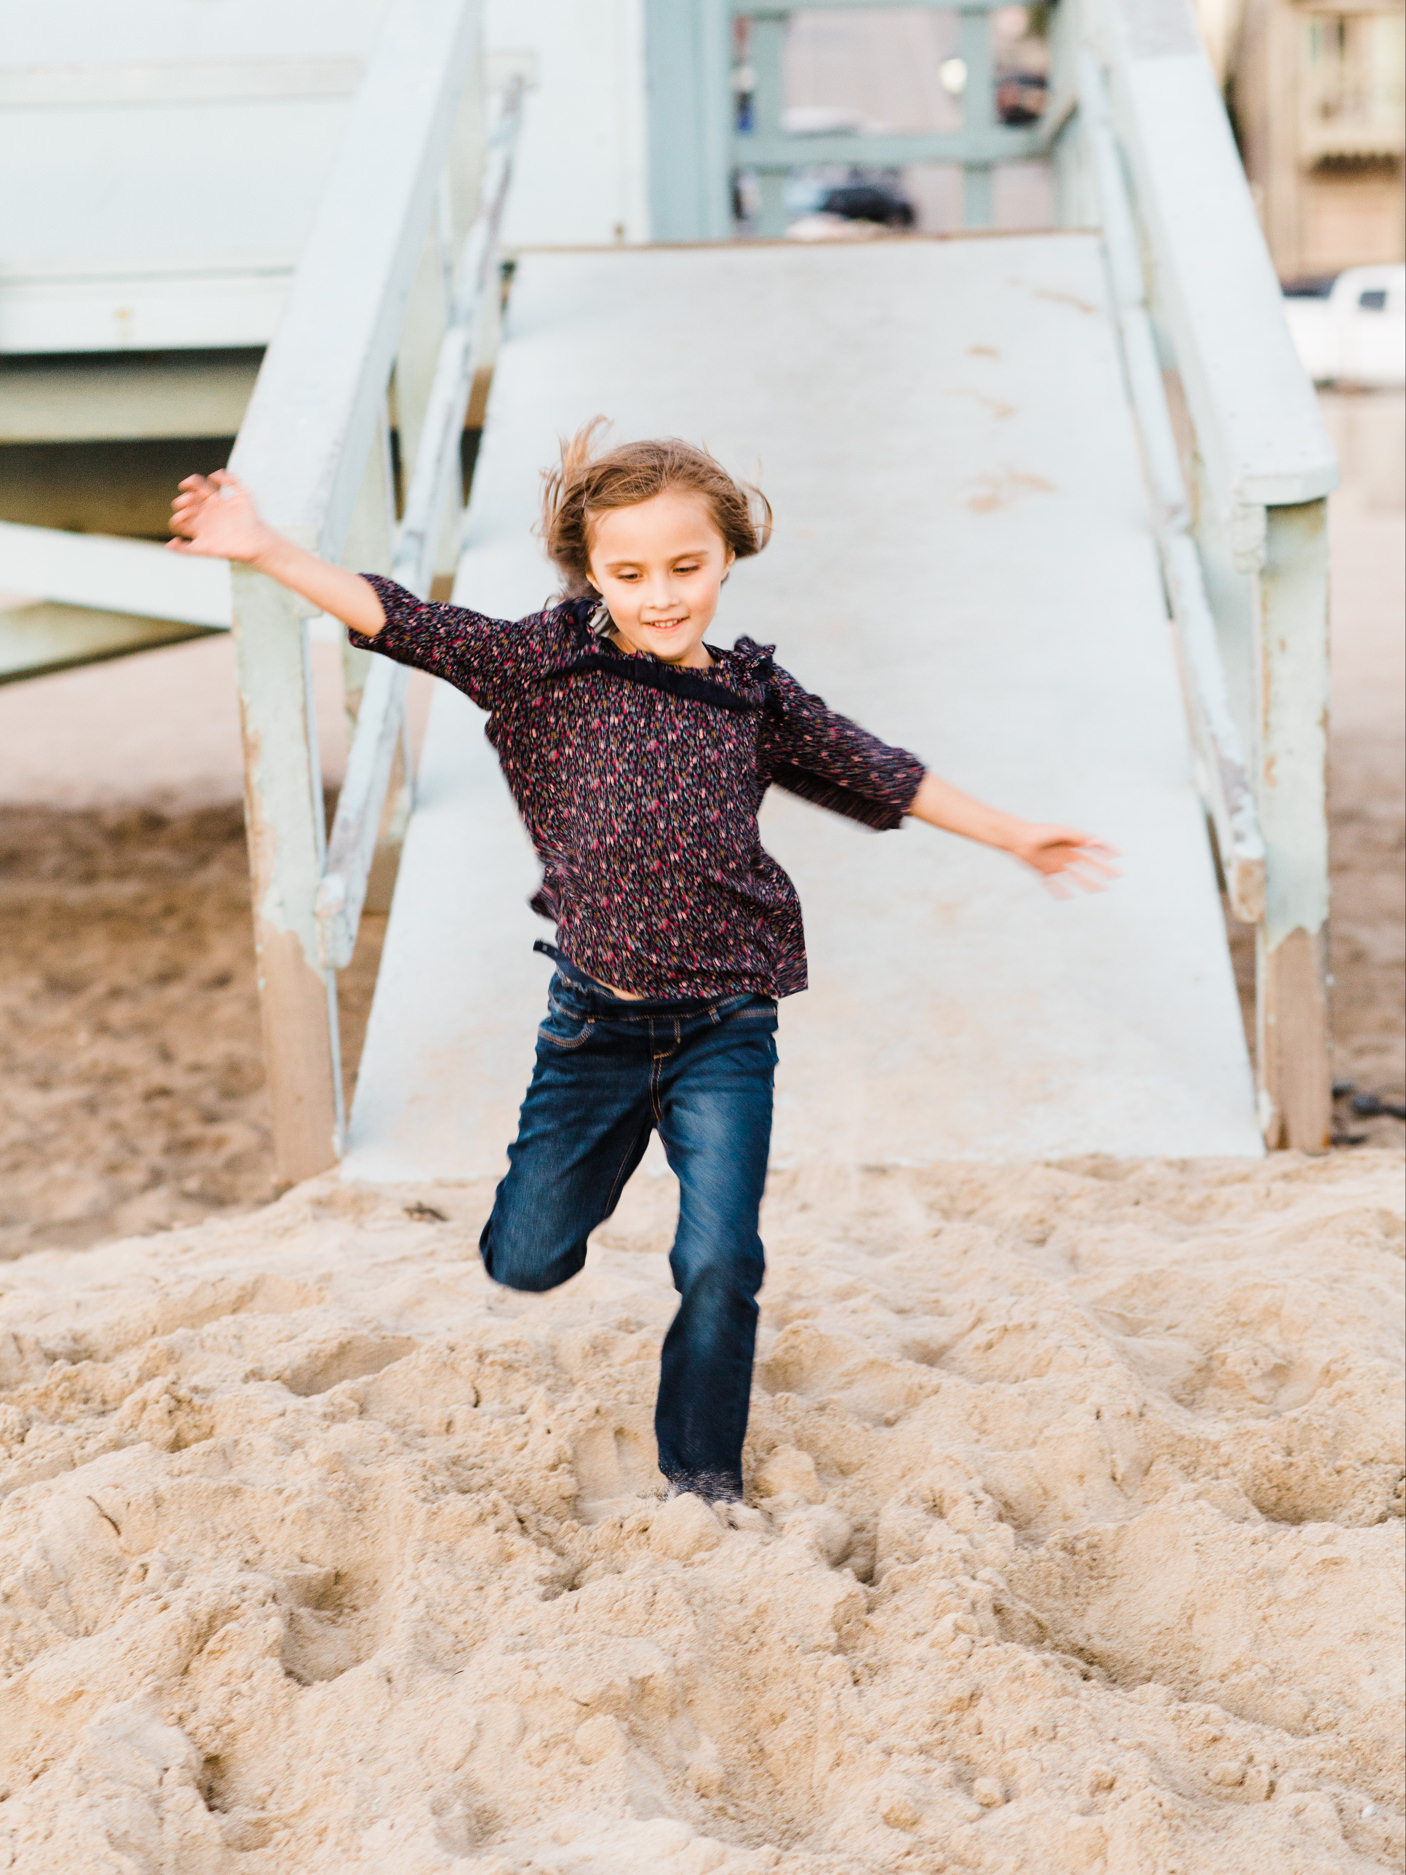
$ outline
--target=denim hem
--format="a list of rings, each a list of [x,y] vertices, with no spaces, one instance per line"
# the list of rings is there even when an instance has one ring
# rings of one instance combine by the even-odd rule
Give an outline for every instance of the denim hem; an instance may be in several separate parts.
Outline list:
[[[717,1473],[683,1474],[669,1477],[667,1494],[670,1499],[690,1492],[710,1502],[742,1502],[744,1494],[741,1479]]]

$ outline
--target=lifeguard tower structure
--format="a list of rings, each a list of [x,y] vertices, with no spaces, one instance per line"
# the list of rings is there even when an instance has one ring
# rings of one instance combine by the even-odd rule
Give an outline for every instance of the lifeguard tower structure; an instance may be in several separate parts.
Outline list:
[[[1049,107],[1033,126],[996,121],[990,5],[960,3],[964,121],[951,133],[796,135],[785,127],[785,7],[752,0],[364,1],[281,9],[253,0],[206,13],[150,0],[79,65],[30,49],[1,73],[12,152],[33,177],[32,250],[0,257],[0,349],[26,366],[7,380],[56,412],[100,362],[136,412],[217,396],[240,404],[233,463],[276,526],[322,552],[428,592],[437,573],[477,609],[515,617],[543,603],[551,578],[530,533],[539,470],[561,433],[604,411],[622,434],[687,433],[765,484],[779,515],[776,543],[729,586],[727,625],[764,640],[810,685],[958,782],[1026,813],[1092,826],[1125,854],[1117,891],[1061,905],[998,856],[913,833],[880,840],[787,799],[767,803],[763,829],[807,903],[815,988],[786,1014],[777,1151],[853,1163],[961,1158],[1230,1154],[1327,1143],[1330,1101],[1325,941],[1326,500],[1336,472],[1187,0],[1061,0],[1052,11]],[[418,774],[409,774],[402,670],[348,653],[345,689],[356,727],[334,824],[326,826],[311,717],[307,620],[292,597],[249,570],[181,559],[147,543],[0,526],[0,588],[32,601],[0,615],[0,655],[10,676],[202,631],[234,628],[244,730],[255,929],[279,1176],[467,1177],[495,1170],[522,1090],[541,967],[531,956],[533,863],[469,703],[437,693]],[[957,235],[806,245],[785,239],[784,176],[802,164],[961,164],[968,228]],[[342,1113],[334,979],[350,958],[376,850],[401,852],[394,900],[351,1117]],[[1055,168],[1057,228],[992,231],[994,169],[1041,156]],[[1257,929],[1258,1021],[1251,1068],[1227,953],[1217,877],[1236,917]],[[204,163],[211,212],[188,241],[164,192],[183,161]],[[117,248],[136,189],[154,192],[166,231]],[[465,512],[459,446],[471,399],[484,435]],[[748,21],[749,127],[737,124],[737,20]],[[755,179],[756,225],[734,226],[737,175]],[[94,205],[54,224],[54,202]]]

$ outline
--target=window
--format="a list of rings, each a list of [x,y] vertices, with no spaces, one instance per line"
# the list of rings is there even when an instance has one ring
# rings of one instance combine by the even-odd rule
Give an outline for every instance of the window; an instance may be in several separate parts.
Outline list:
[[[1406,59],[1406,22],[1396,10],[1360,12],[1311,11],[1304,21],[1306,62],[1301,74],[1302,154],[1308,166],[1345,160],[1399,161],[1406,141],[1406,111],[1403,107],[1402,67]]]

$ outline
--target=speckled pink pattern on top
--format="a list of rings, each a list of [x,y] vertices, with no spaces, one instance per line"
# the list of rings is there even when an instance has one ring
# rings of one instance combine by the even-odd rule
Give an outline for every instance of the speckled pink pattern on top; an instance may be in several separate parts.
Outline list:
[[[590,602],[570,601],[515,622],[490,619],[458,606],[421,601],[386,578],[371,576],[388,618],[377,637],[351,641],[450,681],[488,713],[486,731],[544,868],[533,909],[556,922],[558,944],[580,969],[599,980],[648,997],[718,997],[747,991],[780,997],[806,988],[806,956],[800,904],[788,875],[761,847],[756,812],[771,783],[878,829],[896,828],[913,800],[925,767],[914,755],[885,744],[828,708],[772,662],[772,650],[743,637],[733,650],[715,651],[712,672],[684,671],[601,644],[588,629]]]

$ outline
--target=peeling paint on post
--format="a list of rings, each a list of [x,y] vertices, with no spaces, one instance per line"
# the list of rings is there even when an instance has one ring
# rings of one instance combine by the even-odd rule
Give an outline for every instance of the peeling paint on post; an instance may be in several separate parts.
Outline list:
[[[275,1149],[275,1181],[281,1189],[331,1167],[340,1155],[343,1121],[334,974],[320,967],[312,885],[321,872],[325,835],[321,777],[309,707],[311,696],[307,626],[291,593],[246,567],[234,566],[232,572],[235,648],[245,753],[246,813],[257,965]]]
[[[1328,640],[1328,553],[1325,500],[1266,509],[1264,560],[1258,583],[1259,806],[1266,851],[1266,912],[1257,932],[1257,1049],[1266,1143],[1312,1152],[1326,1150],[1331,1140],[1331,1072],[1325,948],[1329,907],[1326,789],[1326,723],[1329,689]]]

